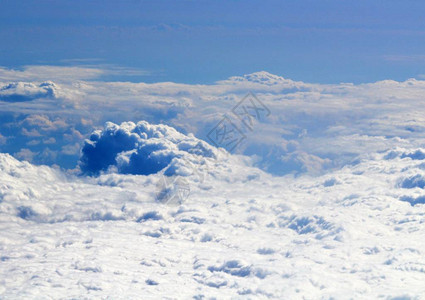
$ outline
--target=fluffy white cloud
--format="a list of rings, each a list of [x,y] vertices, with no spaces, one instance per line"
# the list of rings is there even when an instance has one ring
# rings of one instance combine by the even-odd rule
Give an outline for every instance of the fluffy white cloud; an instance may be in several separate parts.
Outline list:
[[[61,148],[61,153],[65,154],[66,155],[78,155],[80,153],[81,145],[78,143],[74,143],[76,144],[66,145]]]
[[[52,137],[49,138],[42,141],[44,142],[42,143],[47,144],[54,144],[56,143],[56,139]]]
[[[57,85],[52,82],[44,82],[38,85],[36,84],[25,82],[19,82],[15,83],[11,83],[3,86],[0,85],[0,101],[13,102],[30,101],[39,98],[56,98],[58,89]]]
[[[23,126],[28,126],[33,127],[41,131],[47,132],[56,131],[60,129],[66,128],[68,125],[65,121],[58,117],[52,121],[48,116],[44,115],[36,115],[32,114],[34,115],[30,115],[23,120],[20,125]]]
[[[199,295],[210,295],[214,297],[293,298],[305,295],[324,298],[354,295],[359,298],[421,297],[423,290],[423,258],[424,154],[424,148],[397,148],[388,152],[372,154],[357,163],[321,176],[275,177],[246,165],[244,158],[219,156],[211,160],[207,178],[200,182],[195,174],[184,177],[190,187],[190,195],[183,204],[176,207],[157,203],[155,197],[159,175],[153,174],[146,176],[110,173],[95,177],[75,177],[49,167],[20,162],[5,154],[0,154],[0,245],[2,250],[0,258],[0,295],[6,298],[38,297],[42,285],[44,295],[56,298],[66,293],[75,297],[88,294],[97,298],[109,297],[130,298],[139,296],[176,295],[189,298]],[[134,133],[137,140],[143,140],[142,135],[165,144],[165,138],[172,143],[166,146],[191,158],[187,151],[174,148],[193,149],[191,143],[183,144],[180,134],[170,128],[126,123],[119,125],[107,124],[115,142],[120,134],[127,138]],[[197,159],[203,155],[193,154]]]

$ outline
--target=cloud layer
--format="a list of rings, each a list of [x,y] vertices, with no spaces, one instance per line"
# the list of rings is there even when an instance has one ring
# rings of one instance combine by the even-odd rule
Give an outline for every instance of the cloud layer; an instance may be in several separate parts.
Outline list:
[[[57,164],[69,168],[75,167],[79,158],[76,144],[83,145],[84,139],[90,136],[93,129],[101,129],[107,121],[117,124],[129,121],[136,123],[142,119],[152,124],[167,124],[186,134],[192,133],[198,138],[211,143],[209,134],[226,115],[246,138],[232,152],[252,156],[262,169],[277,175],[304,173],[319,174],[354,162],[360,157],[376,151],[388,151],[396,146],[403,147],[421,147],[425,118],[423,95],[425,91],[425,81],[410,79],[404,82],[388,80],[374,83],[355,85],[347,83],[328,85],[307,83],[295,81],[265,72],[258,72],[242,76],[237,76],[209,85],[195,85],[172,83],[160,83],[100,82],[75,79],[57,78],[61,83],[54,83],[54,99],[48,97],[40,83],[30,81],[33,75],[24,73],[20,79],[29,81],[20,85],[29,87],[19,94],[17,86],[8,91],[14,95],[38,95],[33,100],[22,102],[0,101],[1,121],[0,134],[8,139],[3,139],[0,151],[17,154],[24,148],[36,154],[31,156],[34,163]],[[250,129],[232,112],[249,92],[253,92],[271,113],[256,123]],[[59,119],[66,125],[49,127],[45,124],[22,121],[45,118],[54,124]],[[1,86],[14,86],[9,82],[3,82]],[[122,156],[123,164],[130,157]],[[133,152],[133,159],[136,160],[137,154]]]
[[[52,168],[18,161],[9,155],[0,153],[0,264],[0,296],[6,298],[38,298],[42,287],[43,296],[59,298],[66,294],[76,298],[89,294],[95,298],[115,297],[136,298],[142,294],[149,299],[159,295],[179,295],[187,299],[205,295],[218,298],[241,297],[281,299],[286,297],[296,298],[302,295],[325,298],[343,298],[348,294],[356,298],[420,298],[423,292],[425,258],[423,254],[424,210],[424,148],[399,148],[392,151],[371,154],[362,160],[336,171],[330,171],[324,176],[275,177],[236,161],[221,157],[211,159],[208,178],[201,182],[194,173],[184,177],[190,188],[190,196],[179,206],[163,205],[156,202],[157,183],[161,177],[158,173],[145,176],[109,173],[95,177],[73,176]],[[146,146],[149,140],[156,141],[153,145],[165,145],[164,136],[171,142],[166,151],[192,158],[209,160],[207,151],[194,146],[192,140],[165,126],[153,126],[143,122],[138,124],[109,124],[100,132],[98,141],[103,139],[109,145],[120,136],[127,138],[134,134],[134,139]],[[113,138],[105,138],[109,132]]]

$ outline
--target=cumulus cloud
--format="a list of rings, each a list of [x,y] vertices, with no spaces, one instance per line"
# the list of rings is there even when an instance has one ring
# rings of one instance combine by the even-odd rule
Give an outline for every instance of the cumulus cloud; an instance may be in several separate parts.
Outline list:
[[[57,85],[52,82],[44,82],[38,85],[33,83],[25,82],[19,82],[15,83],[10,83],[0,87],[0,101],[13,102],[17,102],[30,101],[39,98],[56,98],[58,89]]]
[[[173,160],[186,157],[194,158],[199,160],[206,157],[211,158],[216,157],[216,151],[213,147],[191,135],[187,136],[179,132],[173,128],[165,125],[152,125],[143,120],[137,123],[125,122],[120,125],[115,124],[111,122],[106,123],[103,130],[97,130],[93,132],[88,140],[86,140],[82,149],[82,155],[80,161],[80,167],[83,172],[90,174],[97,174],[101,171],[105,171],[112,167],[116,169],[119,173],[130,174],[138,174],[147,175],[156,173],[170,165]],[[168,172],[168,174],[177,172],[173,163],[173,169]]]
[[[61,153],[65,154],[66,155],[74,155],[79,154],[79,152],[81,147],[79,143],[74,143],[76,144],[66,145],[61,148]]]
[[[65,128],[69,126],[64,120],[58,117],[53,120],[51,120],[49,116],[43,115],[39,115],[35,114],[37,115],[31,115],[25,118],[21,123],[22,126],[29,126],[34,127],[42,131],[48,132],[55,131]]]
[[[231,87],[234,89],[241,89],[256,90],[257,92],[263,90],[278,92],[285,94],[312,90],[312,86],[304,83],[295,81],[276,75],[263,71],[259,71],[261,72],[257,72],[240,76],[232,76],[226,80],[218,81],[217,84],[224,87],[226,86]]]
[[[44,144],[54,144],[56,143],[56,139],[52,137],[51,137],[49,138],[48,138],[44,140],[43,141]]]
[[[21,160],[26,160],[24,161],[32,162],[33,158],[38,154],[34,152],[29,149],[25,148],[23,148],[18,152],[14,154],[15,157]]]
[[[22,132],[21,130],[22,135],[26,136],[27,137],[40,137],[42,136],[40,132],[39,133],[36,129],[32,129],[22,128]]]
[[[66,115],[58,113],[53,114],[46,112],[43,114],[26,114],[24,115],[3,113],[0,119],[0,127],[9,141],[13,136],[13,143],[9,142],[2,145],[2,151],[12,154],[18,153],[24,148],[29,150],[36,154],[32,156],[32,162],[37,164],[41,163],[51,165],[57,164],[65,168],[75,168],[79,157],[79,151],[85,135],[93,129],[93,127],[84,123],[80,122],[81,117],[72,115]],[[49,153],[45,152],[47,145]]]
[[[39,145],[41,141],[39,140],[31,140],[27,142],[26,143],[27,146],[32,146]]]

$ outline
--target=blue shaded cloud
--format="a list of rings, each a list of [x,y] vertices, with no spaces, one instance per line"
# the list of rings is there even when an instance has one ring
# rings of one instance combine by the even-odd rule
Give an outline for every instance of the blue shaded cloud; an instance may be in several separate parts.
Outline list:
[[[103,130],[96,130],[92,134],[85,142],[81,152],[80,167],[83,173],[91,175],[96,175],[103,171],[113,170],[119,173],[128,174],[132,174],[147,175],[159,172],[168,166],[171,166],[166,175],[172,175],[178,172],[177,163],[172,159],[179,158],[190,157],[191,161],[207,157],[212,158],[216,157],[213,147],[191,135],[187,136],[166,125],[151,125],[145,121],[141,121],[136,124],[132,122],[125,122],[120,125],[115,124],[111,122],[107,122]]]
[[[0,88],[0,101],[11,102],[20,102],[31,101],[38,98],[56,98],[57,92],[57,86],[52,82],[44,82],[38,85],[33,83],[23,82],[18,82],[14,83],[10,83]]]

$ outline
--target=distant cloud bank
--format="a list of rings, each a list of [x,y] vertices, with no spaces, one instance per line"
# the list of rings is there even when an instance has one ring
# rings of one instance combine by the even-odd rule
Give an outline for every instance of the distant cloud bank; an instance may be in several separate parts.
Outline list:
[[[37,164],[59,165],[65,168],[75,168],[81,157],[80,166],[87,174],[105,171],[112,167],[123,173],[141,174],[164,168],[182,154],[178,146],[145,140],[136,129],[138,121],[144,120],[150,124],[165,124],[176,129],[187,136],[191,133],[201,140],[208,141],[208,134],[224,117],[232,114],[232,109],[251,91],[270,111],[270,115],[256,125],[254,130],[245,131],[246,139],[234,149],[234,153],[252,157],[259,168],[276,175],[307,173],[319,174],[331,169],[354,163],[363,156],[379,151],[389,151],[396,145],[400,147],[421,147],[425,129],[423,97],[425,93],[425,81],[410,79],[403,82],[388,80],[373,83],[356,85],[350,83],[332,84],[313,84],[289,79],[263,71],[241,76],[234,76],[213,84],[143,83],[100,81],[94,81],[111,71],[111,67],[82,67],[29,66],[19,70],[0,68],[0,151],[18,155]],[[125,129],[123,125],[103,126],[107,121],[116,124],[135,124],[135,128]],[[140,158],[148,152],[156,153],[146,160]],[[101,150],[106,152],[105,157],[98,156]],[[115,145],[119,139],[123,139],[121,145]],[[84,149],[82,158],[78,149]],[[127,72],[116,67],[117,72]],[[111,132],[112,136],[105,136],[106,132]],[[88,137],[90,142],[84,142]]]

